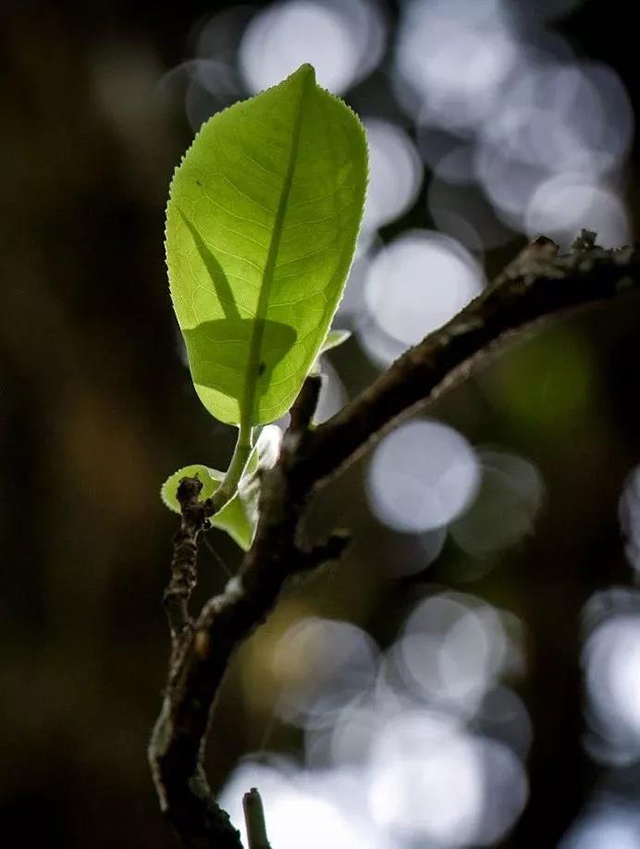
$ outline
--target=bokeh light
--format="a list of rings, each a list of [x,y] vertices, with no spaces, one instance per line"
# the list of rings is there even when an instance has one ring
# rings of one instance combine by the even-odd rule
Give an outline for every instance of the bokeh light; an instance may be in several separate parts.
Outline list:
[[[363,630],[349,623],[316,618],[302,620],[284,633],[276,647],[271,660],[276,676],[283,684],[277,710],[281,718],[289,722],[309,727],[331,724],[335,713],[348,702],[372,686],[377,671],[377,650],[372,640]]]
[[[598,207],[603,198],[584,195],[587,187],[604,192],[598,181],[620,169],[629,146],[632,130],[632,112],[626,92],[618,77],[605,65],[565,61],[526,65],[503,92],[499,105],[479,133],[475,162],[479,181],[505,220],[518,229],[524,220],[526,232],[548,232],[566,241],[581,226],[591,226],[602,232],[605,244],[626,232],[624,209],[614,209],[611,205],[623,206],[615,191],[603,211]],[[571,213],[592,224],[576,226]],[[556,179],[572,188],[561,195]]]
[[[583,652],[586,685],[595,729],[609,747],[609,753],[600,747],[600,756],[617,762],[622,757],[628,761],[640,756],[640,605],[635,613],[613,613],[596,626],[586,641]]]
[[[506,636],[499,618],[491,607],[472,605],[462,596],[437,595],[420,603],[407,619],[402,636],[391,649],[391,658],[407,686],[431,704],[464,713],[475,713],[482,698],[497,681],[503,670],[508,650]]]
[[[304,845],[316,846],[329,839],[331,846],[346,847],[358,832],[356,846],[411,847],[418,841],[433,841],[441,847],[493,845],[513,826],[529,794],[521,758],[530,743],[530,727],[526,711],[515,695],[497,683],[506,666],[508,639],[497,611],[471,596],[450,593],[429,595],[409,613],[401,633],[382,662],[370,638],[352,623],[305,618],[282,636],[271,662],[279,667],[279,677],[287,683],[277,709],[290,721],[301,722],[305,728],[306,768],[280,757],[261,755],[259,759],[245,759],[229,777],[220,800],[242,830],[240,799],[247,787],[258,785],[266,805],[270,838],[287,848],[308,829],[312,830]],[[423,639],[423,651],[429,639],[440,679],[432,678],[418,651],[408,661],[420,665],[412,669],[413,683],[389,679],[390,664],[412,639]],[[374,670],[387,681],[384,686],[371,687]],[[475,727],[489,733],[472,732],[467,724],[473,715],[476,709]]]
[[[372,258],[365,283],[364,296],[366,311],[361,317],[358,334],[366,350],[378,361],[384,364],[393,359],[405,348],[418,342],[426,335],[444,324],[480,292],[483,284],[483,274],[477,262],[465,248],[453,239],[432,231],[411,231],[394,240]],[[388,339],[387,346],[381,344],[384,339]]]
[[[579,819],[559,845],[558,849],[606,849],[635,849],[640,843],[640,817],[633,809],[617,804],[602,804],[598,809],[591,811]]]
[[[597,233],[599,244],[608,248],[625,244],[628,240],[629,232],[625,209],[621,200],[609,189],[579,177],[571,176],[559,176],[542,183],[533,194],[525,214],[525,226],[527,234],[533,238],[544,232],[565,247],[569,247],[580,227],[586,227]]]
[[[482,471],[482,480],[479,492],[471,507],[451,525],[451,533],[456,542],[465,552],[479,558],[487,558],[512,545],[531,532],[544,495],[544,485],[539,471],[529,462],[523,458],[493,450],[478,451],[478,457]]]
[[[434,591],[410,609],[396,639],[382,656],[366,633],[351,623],[316,618],[303,619],[284,632],[267,662],[274,667],[281,691],[276,709],[283,720],[303,726],[305,733],[305,766],[266,753],[243,761],[229,778],[221,797],[236,823],[241,824],[239,800],[243,787],[259,785],[267,807],[270,833],[287,845],[304,830],[303,820],[314,826],[326,816],[332,845],[342,846],[356,827],[374,847],[408,847],[428,840],[441,847],[493,845],[513,826],[528,796],[527,781],[522,762],[531,742],[531,725],[523,702],[500,681],[505,674],[513,675],[512,652],[517,619],[468,594]]]
[[[468,734],[455,721],[424,711],[415,711],[390,720],[374,744],[371,765],[370,803],[375,823],[401,838],[432,841],[441,846],[491,845],[510,827],[521,811],[527,796],[527,782],[521,763],[507,748],[498,743]]]
[[[412,205],[416,198],[422,181],[422,166],[413,142],[402,128],[386,120],[369,118],[364,121],[369,149],[369,179],[363,225],[365,231],[374,230],[395,219]]]
[[[428,3],[415,0],[406,4],[396,46],[397,94],[407,107],[421,110],[421,120],[457,129],[473,127],[489,114],[502,85],[514,67],[518,57],[517,41],[497,0],[438,0]]]
[[[401,426],[384,438],[376,448],[370,463],[367,485],[367,491],[372,510],[380,521],[397,531],[418,533],[447,525],[462,512],[476,495],[480,480],[480,471],[477,458],[469,444],[460,434],[448,426],[427,420],[416,420]]]
[[[380,61],[385,45],[385,24],[378,6],[368,0],[287,0],[287,2],[274,3],[259,11],[247,26],[241,42],[239,56],[241,70],[250,90],[256,92],[278,83],[304,63],[311,63],[316,69],[319,84],[339,94],[370,73]]]

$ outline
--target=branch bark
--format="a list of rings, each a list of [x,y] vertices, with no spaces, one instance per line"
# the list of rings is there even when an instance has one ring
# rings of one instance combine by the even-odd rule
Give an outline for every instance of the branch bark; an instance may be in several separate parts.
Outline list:
[[[208,517],[214,513],[211,499],[199,503],[198,498],[202,489],[202,483],[196,478],[186,478],[180,482],[177,492],[177,499],[181,508],[181,526],[174,538],[174,548],[172,561],[170,582],[165,590],[163,600],[170,630],[174,653],[178,650],[183,634],[192,625],[189,613],[189,600],[197,582],[197,545],[200,532],[208,528]]]
[[[183,505],[182,537],[176,543],[167,606],[174,645],[163,706],[151,740],[149,757],[162,808],[186,846],[195,849],[239,849],[241,843],[226,814],[216,805],[205,778],[202,761],[213,702],[233,651],[266,619],[287,580],[342,554],[348,539],[339,533],[311,549],[301,545],[299,528],[307,502],[316,489],[362,453],[390,427],[465,378],[473,365],[522,327],[583,305],[609,299],[628,291],[640,291],[640,254],[630,248],[603,250],[594,244],[594,235],[584,230],[571,251],[563,256],[551,240],[541,237],[527,247],[484,292],[448,323],[401,356],[380,378],[332,419],[315,429],[309,428],[320,390],[320,378],[309,376],[291,412],[291,424],[284,437],[279,462],[263,476],[259,523],[254,544],[222,594],[209,600],[193,623],[188,616],[187,605],[195,575],[196,542],[203,524],[192,524],[197,495]],[[205,522],[209,506],[200,506],[199,522]],[[193,560],[187,563],[181,553],[187,549]]]

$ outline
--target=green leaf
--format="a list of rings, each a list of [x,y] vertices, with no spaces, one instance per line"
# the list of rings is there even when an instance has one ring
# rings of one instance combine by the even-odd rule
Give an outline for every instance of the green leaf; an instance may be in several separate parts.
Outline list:
[[[244,473],[239,483],[237,492],[211,519],[211,525],[227,532],[239,546],[246,550],[250,547],[259,517],[258,506],[260,490],[260,472],[273,466],[278,459],[282,432],[278,426],[272,425],[263,429],[251,453]],[[177,489],[182,478],[198,476],[203,485],[200,497],[201,500],[211,497],[218,488],[225,474],[200,464],[193,464],[179,469],[166,480],[161,489],[161,498],[167,507],[177,513],[181,512],[177,497]]]
[[[201,501],[211,496],[218,488],[224,476],[222,472],[212,469],[200,464],[192,464],[179,469],[168,478],[161,487],[161,498],[164,504],[171,510],[180,514],[181,510],[177,497],[177,490],[181,479],[187,477],[198,477],[203,486],[200,496]]]
[[[186,343],[192,378],[197,392],[205,407],[220,421],[248,427],[276,420],[290,408],[319,352],[340,299],[353,256],[363,209],[367,177],[367,148],[362,124],[344,103],[316,85],[313,67],[304,65],[281,84],[216,115],[204,124],[173,177],[167,211],[166,248],[171,291],[176,314]]]
[[[351,337],[351,331],[343,329],[331,329],[328,334],[322,345],[319,353],[322,354],[341,345]]]

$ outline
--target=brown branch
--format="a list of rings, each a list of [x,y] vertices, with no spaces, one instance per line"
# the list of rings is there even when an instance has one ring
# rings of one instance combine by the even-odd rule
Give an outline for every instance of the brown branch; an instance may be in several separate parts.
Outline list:
[[[174,654],[170,665],[169,682],[149,747],[149,760],[162,809],[185,845],[194,849],[240,849],[240,835],[230,824],[227,814],[217,806],[206,780],[202,760],[212,704],[233,651],[266,617],[274,605],[285,580],[317,565],[319,548],[309,550],[297,545],[297,528],[309,494],[299,489],[289,471],[300,447],[309,434],[307,428],[314,411],[320,388],[319,378],[311,377],[306,382],[291,412],[291,424],[284,436],[279,463],[263,476],[261,491],[261,517],[257,534],[261,542],[248,552],[237,575],[229,581],[223,593],[209,600]],[[325,563],[330,555],[338,555],[344,549],[345,539],[336,535],[328,540],[322,553]]]
[[[214,513],[210,499],[199,503],[198,498],[203,486],[198,477],[181,479],[177,491],[177,499],[181,508],[181,526],[174,538],[174,546],[170,582],[165,590],[163,600],[169,624],[174,650],[176,649],[184,632],[191,624],[188,607],[191,594],[196,586],[197,578],[197,543],[200,532],[208,527],[208,517]]]
[[[426,402],[434,399],[466,378],[478,358],[483,358],[518,330],[539,320],[555,316],[568,309],[613,298],[626,291],[640,291],[640,253],[629,248],[606,250],[594,246],[589,249],[589,231],[583,231],[571,253],[560,255],[556,244],[542,236],[526,248],[491,285],[448,323],[402,355],[394,364],[357,398],[331,419],[319,427],[310,439],[303,474],[310,486],[324,480],[370,447],[371,442]]]
[[[150,747],[150,760],[161,804],[186,846],[196,849],[238,849],[241,843],[226,814],[217,807],[204,777],[202,759],[213,702],[232,653],[270,613],[286,580],[343,553],[347,538],[336,533],[325,543],[310,549],[301,546],[299,534],[300,521],[313,490],[362,453],[373,440],[399,420],[466,377],[472,363],[517,330],[536,321],[588,303],[612,298],[625,290],[640,290],[640,255],[629,248],[609,252],[595,246],[592,235],[584,231],[571,252],[561,256],[555,243],[543,238],[536,240],[477,298],[446,325],[406,352],[390,369],[332,419],[313,430],[310,425],[321,385],[317,376],[308,378],[291,412],[291,424],[284,437],[279,463],[263,475],[259,524],[256,537],[239,570],[220,596],[210,599],[189,629],[186,609],[193,573],[179,557],[172,577],[180,591],[171,593],[175,610],[170,615],[172,634],[181,628],[184,635],[172,660],[169,683]],[[183,507],[183,528],[189,508]]]

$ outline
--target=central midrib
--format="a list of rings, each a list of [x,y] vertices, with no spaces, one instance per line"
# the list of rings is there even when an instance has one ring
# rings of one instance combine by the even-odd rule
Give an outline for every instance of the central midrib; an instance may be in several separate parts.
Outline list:
[[[251,338],[247,363],[245,386],[240,413],[241,425],[246,428],[253,426],[254,411],[258,377],[258,367],[265,326],[265,317],[276,264],[288,201],[291,190],[298,152],[302,119],[303,103],[311,74],[305,74],[302,84],[296,112],[292,136],[292,142],[289,159],[275,218],[272,236],[265,265],[262,284],[258,300],[253,332]]]

